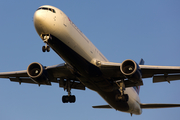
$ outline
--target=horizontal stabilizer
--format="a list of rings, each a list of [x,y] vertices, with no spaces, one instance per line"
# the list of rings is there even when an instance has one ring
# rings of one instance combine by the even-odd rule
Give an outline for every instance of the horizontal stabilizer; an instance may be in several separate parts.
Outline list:
[[[112,107],[108,105],[101,105],[97,106],[91,106],[94,108],[102,108],[107,109],[111,109]]]
[[[167,108],[176,107],[180,107],[180,104],[140,104],[141,108],[143,109],[147,109],[160,108]]]

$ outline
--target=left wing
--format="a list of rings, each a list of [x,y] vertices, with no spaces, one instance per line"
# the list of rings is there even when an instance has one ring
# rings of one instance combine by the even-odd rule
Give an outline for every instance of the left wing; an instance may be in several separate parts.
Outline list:
[[[44,70],[47,72],[49,80],[51,81],[49,82],[59,83],[60,88],[61,87],[65,87],[66,81],[66,80],[70,80],[73,82],[70,82],[71,86],[71,88],[85,90],[85,86],[77,79],[75,74],[72,73],[74,72],[70,69],[70,65],[69,67],[66,63],[62,64],[52,66],[44,67]],[[4,72],[0,73],[0,78],[8,78],[12,81],[14,82],[25,83],[37,84],[39,83],[35,81],[37,80],[34,80],[30,77],[29,76],[26,69],[22,71],[6,72]],[[46,85],[52,85],[50,84],[43,84]],[[41,85],[40,83],[39,85]]]

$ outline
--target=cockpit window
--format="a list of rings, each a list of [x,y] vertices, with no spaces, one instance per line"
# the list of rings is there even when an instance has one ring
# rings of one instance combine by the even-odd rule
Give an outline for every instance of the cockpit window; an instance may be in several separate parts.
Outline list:
[[[54,9],[45,7],[41,7],[36,10],[44,9],[42,10],[48,10],[54,13],[56,13]]]

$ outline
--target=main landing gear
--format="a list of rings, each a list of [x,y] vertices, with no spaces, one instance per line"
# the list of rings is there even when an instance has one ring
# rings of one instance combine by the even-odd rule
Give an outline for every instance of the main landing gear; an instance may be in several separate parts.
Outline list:
[[[45,52],[47,51],[48,53],[50,50],[50,46],[47,45],[49,39],[52,39],[50,35],[51,34],[43,34],[41,35],[44,42],[45,44],[46,42],[46,45],[42,47],[42,51]]]
[[[116,98],[118,101],[127,102],[129,98],[127,94],[124,94],[125,87],[124,80],[119,81],[121,82],[117,82],[115,83],[119,86],[120,90],[120,95],[117,95]]]
[[[68,94],[68,95],[62,97],[62,102],[65,103],[69,103],[67,102],[71,103],[75,103],[76,99],[77,98],[73,95],[71,95],[71,91],[70,80],[67,80],[65,87],[64,85],[64,90],[67,90]]]
[[[64,103],[69,103],[67,102],[74,103],[75,103],[76,97],[73,95],[69,95],[71,96],[63,96],[62,99],[63,104]]]

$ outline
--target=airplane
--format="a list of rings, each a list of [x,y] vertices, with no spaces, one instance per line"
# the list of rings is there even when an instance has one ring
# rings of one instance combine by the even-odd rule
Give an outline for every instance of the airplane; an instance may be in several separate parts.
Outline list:
[[[142,58],[138,64],[134,60],[130,59],[125,60],[121,63],[109,62],[106,58],[94,45],[78,28],[63,11],[53,6],[47,5],[43,5],[36,10],[34,14],[34,25],[37,32],[40,37],[45,44],[42,48],[43,52],[48,52],[52,49],[66,62],[61,64],[50,66],[44,66],[38,62],[34,62],[29,65],[26,70],[9,72],[4,72],[0,73],[0,78],[8,78],[11,82],[27,83],[41,85],[51,85],[51,83],[56,83],[67,91],[67,95],[62,96],[62,103],[74,103],[76,100],[76,96],[71,94],[71,89],[85,90],[86,87],[98,93],[108,104],[104,105],[93,106],[93,108],[108,108],[117,110],[123,112],[139,115],[142,113],[142,109],[153,108],[159,108],[180,107],[180,104],[144,104],[140,102],[139,94],[140,88],[143,84],[143,79],[148,78],[153,78],[153,83],[162,82],[168,82],[180,79],[180,66],[162,66],[144,65],[144,61]]]

